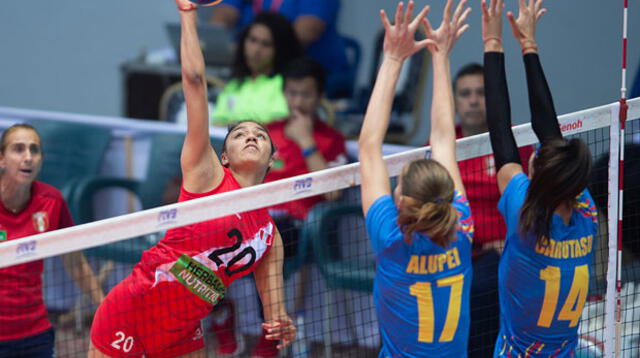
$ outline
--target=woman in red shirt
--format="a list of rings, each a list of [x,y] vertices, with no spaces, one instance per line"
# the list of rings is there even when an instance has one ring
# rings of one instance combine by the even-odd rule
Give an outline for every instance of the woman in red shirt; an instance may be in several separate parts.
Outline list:
[[[12,240],[71,226],[73,222],[66,203],[59,191],[52,186],[35,180],[41,168],[43,157],[40,137],[35,128],[27,124],[16,124],[4,131],[0,140],[0,241]],[[43,259],[0,269],[0,357],[17,356],[46,358],[54,356],[54,334],[52,326],[47,317],[47,309],[43,302],[42,287]],[[78,251],[63,256],[63,263],[83,291],[90,295],[94,303],[100,304],[104,296],[97,279],[82,253]]]
[[[265,319],[263,326],[269,339],[282,341],[278,348],[286,347],[295,336],[295,328],[285,310],[282,271],[283,254],[281,238],[266,209],[257,209],[170,230],[158,244],[144,253],[140,263],[134,267],[133,273],[112,290],[96,313],[91,331],[91,343],[89,357],[104,357],[177,356],[206,357],[201,321],[225,295],[228,285],[236,279],[255,271],[256,285],[262,301]],[[196,5],[186,0],[176,0],[182,25],[181,54],[183,85],[188,118],[187,131],[181,154],[181,165],[183,180],[179,202],[225,192],[262,183],[271,164],[274,148],[266,129],[256,122],[244,121],[230,128],[219,160],[211,145],[209,133],[207,93],[204,61],[197,34]]]

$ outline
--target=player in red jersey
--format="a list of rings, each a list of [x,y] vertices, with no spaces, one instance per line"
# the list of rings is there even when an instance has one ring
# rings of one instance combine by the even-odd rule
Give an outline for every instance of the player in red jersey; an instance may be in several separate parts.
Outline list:
[[[47,184],[35,180],[40,170],[43,159],[40,136],[32,126],[24,124],[15,124],[3,132],[0,142],[0,242],[17,239],[36,234],[72,226],[73,222],[66,203],[58,190]],[[47,317],[47,309],[44,304],[42,294],[43,260],[39,260],[0,269],[0,357],[11,357],[19,355],[26,357],[54,357],[54,335],[52,327]],[[90,295],[95,304],[99,304],[104,296],[97,279],[82,253],[76,252],[62,256],[65,266],[83,291]],[[27,242],[17,254],[29,255],[36,246],[36,242]]]
[[[278,348],[286,347],[295,337],[296,330],[284,307],[282,268],[283,255],[281,238],[266,209],[258,209],[170,230],[158,244],[144,253],[140,263],[134,267],[133,273],[112,290],[96,313],[91,331],[91,345],[88,357],[173,357],[177,356],[206,357],[200,322],[224,296],[228,285],[236,279],[255,271],[256,285],[262,301],[265,319],[263,326],[269,339],[282,341]],[[249,121],[242,122],[230,128],[219,160],[211,145],[209,136],[207,92],[204,62],[197,33],[196,5],[186,0],[176,0],[182,25],[181,54],[182,74],[188,121],[187,131],[181,157],[183,181],[179,201],[183,201],[233,190],[261,183],[270,167],[274,149],[266,129],[257,123]]]

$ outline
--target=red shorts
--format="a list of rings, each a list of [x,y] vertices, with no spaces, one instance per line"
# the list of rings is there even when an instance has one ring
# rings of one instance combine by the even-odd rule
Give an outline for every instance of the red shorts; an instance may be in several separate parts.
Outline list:
[[[206,304],[179,283],[160,283],[156,287],[144,290],[138,294],[133,294],[129,288],[134,282],[130,276],[111,290],[95,314],[90,335],[93,346],[103,353],[113,357],[173,357],[186,354],[204,348],[203,333],[200,320],[209,312],[211,306]]]

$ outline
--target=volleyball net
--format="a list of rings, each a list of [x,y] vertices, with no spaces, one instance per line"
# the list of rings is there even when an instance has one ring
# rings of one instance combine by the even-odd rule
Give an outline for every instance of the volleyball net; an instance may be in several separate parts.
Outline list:
[[[248,356],[260,340],[263,315],[253,274],[244,276],[262,258],[275,230],[252,213],[257,209],[270,209],[278,229],[283,237],[285,256],[283,264],[287,310],[298,326],[298,338],[291,351],[291,356],[377,356],[380,340],[372,292],[375,263],[361,215],[358,162],[323,171],[146,210],[0,243],[0,269],[45,258],[45,299],[57,334],[57,356],[85,356],[88,346],[88,333],[95,307],[77,288],[55,257],[78,251],[85,252],[106,293],[125,278],[144,251],[154,246],[168,230],[174,233],[171,244],[190,255],[180,257],[157,248],[146,254],[145,262],[169,259],[162,267],[154,266],[141,280],[153,286],[177,280],[201,301],[217,304],[220,292],[210,291],[211,285],[193,285],[195,271],[203,281],[208,268],[225,266],[222,281],[239,278],[225,290],[223,299],[203,321],[202,330],[208,349],[220,350],[224,344],[246,345],[241,356]],[[582,138],[589,145],[594,161],[591,191],[599,209],[600,229],[594,243],[594,263],[580,329],[579,357],[608,356],[618,346],[621,357],[638,357],[640,352],[640,177],[640,99],[630,100],[625,138],[610,137],[610,125],[618,120],[618,103],[611,104],[564,115],[558,118],[564,136]],[[490,212],[496,205],[474,202],[490,195],[486,181],[495,171],[488,134],[457,140],[457,153],[476,224],[474,259],[474,281],[471,300],[472,328],[470,339],[470,356],[482,354],[482,346],[493,346],[498,328],[497,264],[500,250],[480,246],[505,235],[499,224],[493,224]],[[118,313],[123,320],[132,317],[151,317],[161,323],[185,320],[204,309],[202,304],[182,302],[176,292],[166,292],[162,306],[154,307],[151,301],[127,303]],[[615,203],[609,208],[611,183],[617,183],[617,165],[609,168],[609,153],[619,140],[625,143],[625,177],[624,200],[621,208]],[[385,157],[392,183],[407,162],[429,156],[429,147],[423,147]],[[617,238],[609,233],[617,224],[606,225],[618,209],[622,209],[623,259],[619,268],[616,256]],[[537,141],[529,123],[512,128],[523,154]],[[183,226],[215,220],[203,233],[180,231]],[[111,342],[127,353],[134,349],[126,334]],[[622,271],[620,310],[616,309],[615,278],[618,270]],[[92,195],[89,206],[72,206],[72,210],[91,210],[102,203]],[[301,200],[320,201],[307,212],[294,202]],[[318,200],[313,198],[339,192],[337,201]],[[282,205],[302,211],[283,215]],[[197,252],[202,242],[213,242],[205,251]],[[133,187],[114,185],[134,192]],[[203,267],[204,257],[212,263]],[[429,270],[429,262],[420,269]],[[242,220],[251,222],[248,229]]]

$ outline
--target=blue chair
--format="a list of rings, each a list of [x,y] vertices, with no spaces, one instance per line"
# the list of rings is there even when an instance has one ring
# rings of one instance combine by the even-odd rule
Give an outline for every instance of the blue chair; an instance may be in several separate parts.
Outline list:
[[[341,36],[347,53],[348,63],[348,69],[345,71],[331,74],[327,77],[326,96],[331,99],[344,98],[351,98],[354,93],[354,89],[357,78],[358,71],[360,66],[362,55],[362,50],[360,45],[355,39],[345,36]]]
[[[419,128],[422,117],[421,114],[425,96],[427,76],[431,59],[428,51],[420,51],[410,58],[405,70],[403,70],[395,96],[392,111],[392,117],[386,137],[384,142],[400,144],[408,144]],[[376,36],[374,44],[374,59],[369,70],[369,82],[365,87],[357,90],[347,114],[364,114],[375,82],[382,57],[384,40],[384,30],[380,30]],[[406,117],[411,117],[409,122],[402,120]]]

